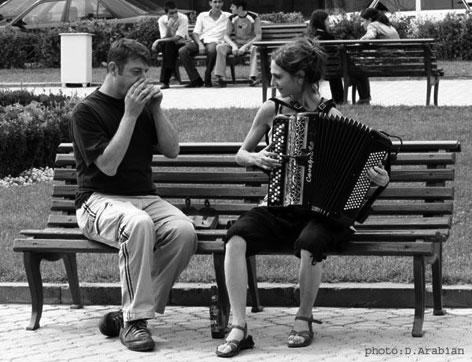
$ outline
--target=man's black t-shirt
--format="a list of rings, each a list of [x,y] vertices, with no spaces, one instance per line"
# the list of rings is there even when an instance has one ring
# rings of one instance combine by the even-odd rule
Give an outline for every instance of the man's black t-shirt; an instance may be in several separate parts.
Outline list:
[[[138,118],[126,153],[115,175],[108,176],[100,171],[94,162],[103,152],[116,132],[124,113],[124,99],[116,99],[96,90],[77,105],[73,112],[70,129],[76,161],[78,189],[75,205],[79,209],[93,192],[98,192],[116,195],[138,195],[155,194],[156,190],[152,180],[152,173],[151,166],[153,150],[157,143],[157,137],[151,110],[146,107]]]

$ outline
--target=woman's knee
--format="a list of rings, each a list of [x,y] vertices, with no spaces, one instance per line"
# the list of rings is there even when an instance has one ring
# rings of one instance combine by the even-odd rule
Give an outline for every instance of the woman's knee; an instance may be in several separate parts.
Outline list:
[[[226,253],[229,254],[245,255],[247,246],[245,241],[242,237],[235,235],[230,238],[226,244]]]

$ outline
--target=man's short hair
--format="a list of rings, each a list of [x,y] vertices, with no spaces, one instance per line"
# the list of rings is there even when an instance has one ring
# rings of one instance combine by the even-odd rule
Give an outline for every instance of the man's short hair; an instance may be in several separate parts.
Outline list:
[[[172,9],[176,9],[176,5],[174,1],[167,1],[164,5],[164,9],[166,13],[170,10]]]
[[[135,40],[126,38],[121,38],[121,39],[114,41],[111,46],[108,53],[107,60],[108,63],[113,62],[117,64],[119,72],[123,71],[124,66],[129,60],[136,59],[142,60],[146,65],[150,64],[151,55],[149,49],[142,44]]]
[[[247,10],[247,1],[245,0],[232,0],[231,3],[232,4],[236,6],[237,8],[242,6],[243,10]]]

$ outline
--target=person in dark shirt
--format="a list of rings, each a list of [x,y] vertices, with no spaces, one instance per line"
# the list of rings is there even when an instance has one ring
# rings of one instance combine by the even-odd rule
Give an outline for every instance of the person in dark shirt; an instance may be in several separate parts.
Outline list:
[[[307,36],[312,39],[323,40],[335,40],[334,36],[328,31],[329,22],[328,13],[323,10],[314,10],[311,15],[310,21],[307,27]],[[332,98],[336,104],[342,104],[344,95],[343,92],[343,83],[341,78],[329,79],[329,82]]]
[[[104,335],[111,337],[119,336],[122,343],[131,350],[148,351],[154,349],[154,343],[146,321],[164,311],[172,285],[185,267],[196,250],[196,233],[190,220],[178,209],[159,197],[152,180],[151,162],[155,147],[166,157],[175,158],[179,152],[178,136],[174,127],[161,110],[162,93],[159,88],[148,83],[145,76],[149,68],[150,52],[145,46],[132,39],[120,39],[112,44],[108,54],[107,74],[101,87],[84,99],[73,111],[70,127],[77,167],[78,191],[76,197],[76,213],[78,226],[89,239],[104,243],[119,250],[119,265],[122,296],[122,307],[120,311],[107,313],[100,321],[99,328]]]

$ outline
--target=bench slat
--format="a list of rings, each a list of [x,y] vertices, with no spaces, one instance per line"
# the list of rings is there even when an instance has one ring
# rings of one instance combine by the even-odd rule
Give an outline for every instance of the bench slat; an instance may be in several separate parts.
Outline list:
[[[244,168],[240,167],[239,171],[224,171],[216,170],[212,173],[201,171],[159,171],[159,168],[153,168],[153,181],[163,183],[184,183],[199,184],[204,183],[217,184],[215,183],[227,184],[268,183],[268,175],[259,171],[248,171]],[[410,170],[401,170],[393,169],[391,175],[391,181],[396,182],[400,181],[417,182],[440,181],[449,181],[454,179],[454,171],[450,169]],[[75,169],[55,169],[53,179],[70,183],[76,183],[76,174]]]
[[[420,229],[437,228],[442,229],[450,227],[451,223],[451,217],[422,217],[410,218],[370,218],[363,224],[356,225],[356,230],[390,229],[409,229],[413,228]],[[81,231],[79,230],[74,216],[58,215],[50,215],[49,220],[49,227],[45,229],[30,229],[22,230],[21,234],[26,236],[38,238],[84,238]],[[229,218],[224,219],[229,221]]]
[[[397,215],[448,215],[452,214],[453,206],[451,202],[439,203],[424,203],[402,204],[395,203],[383,204],[373,204],[371,215],[388,215],[392,214]],[[242,204],[238,203],[224,203],[212,204],[212,207],[214,207],[220,215],[239,215],[249,210],[253,207],[257,206],[257,202],[252,203],[246,203]],[[62,211],[68,213],[75,213],[74,200],[54,199],[53,200],[51,211]],[[192,206],[198,209],[202,208],[204,206],[202,202],[194,202],[192,199]],[[185,206],[183,200],[180,201],[173,201],[172,203],[181,209]]]
[[[217,157],[213,155],[180,155],[174,159],[170,159],[160,155],[153,155],[152,166],[156,167],[242,167],[235,162],[234,155],[221,155]],[[446,165],[455,163],[455,154],[450,152],[436,153],[400,153],[395,161],[394,159],[391,165],[437,165],[442,164]],[[73,154],[56,154],[56,166],[58,171],[65,167],[75,168],[75,160]]]
[[[242,186],[234,185],[230,187],[215,187],[210,186],[204,187],[202,185],[197,188],[189,186],[175,185],[170,186],[163,184],[157,184],[157,191],[160,196],[166,198],[197,198],[220,199],[230,198],[231,199],[262,199],[267,192],[267,184],[259,187],[249,186]],[[453,200],[454,191],[452,187],[389,187],[380,195],[379,199],[422,200]],[[67,197],[71,198],[75,197],[76,185],[55,185],[53,191],[53,197]]]
[[[415,228],[413,224],[403,230],[398,228],[401,224],[397,223],[392,227],[388,226],[392,222],[387,222],[379,229],[369,228],[368,225],[364,229],[361,225],[356,226],[357,230],[352,240],[361,241],[415,241],[421,239],[432,241],[436,241],[438,238],[441,239],[448,234],[447,227],[451,224],[444,223],[431,229]],[[24,235],[57,238],[62,235],[68,235],[75,238],[84,238],[80,234],[75,221],[71,216],[70,225],[74,227],[69,229],[48,228],[43,231],[37,230],[24,230],[20,232]],[[196,230],[200,240],[213,240],[216,238],[223,238],[226,233],[226,229],[214,229],[210,230]]]
[[[50,253],[115,253],[119,250],[103,244],[85,239],[16,239],[13,248],[14,252],[40,251]],[[432,243],[425,242],[413,243],[407,243],[399,242],[395,243],[361,242],[352,242],[347,245],[346,250],[341,254],[346,255],[393,255],[403,256],[426,255],[434,255],[434,248]],[[222,240],[209,241],[207,240],[198,243],[197,254],[201,254],[224,253],[224,246]],[[339,255],[340,253],[335,251],[327,253],[331,255]],[[271,254],[270,250],[266,252],[262,251],[260,255]],[[288,249],[285,254],[291,254],[294,252]],[[277,254],[284,254],[284,252],[280,252]]]
[[[242,144],[238,142],[217,142],[213,143],[207,142],[200,142],[196,143],[192,142],[181,143],[180,148],[180,155],[191,154],[217,154],[221,155],[228,154],[234,155]],[[460,142],[456,140],[413,140],[415,141],[406,140],[402,142],[401,153],[410,152],[434,152],[441,151],[460,152]],[[72,143],[61,143],[58,147],[58,153],[72,153]],[[393,146],[398,146],[401,144],[397,141],[393,141]],[[258,148],[265,148],[265,144],[261,143]]]

